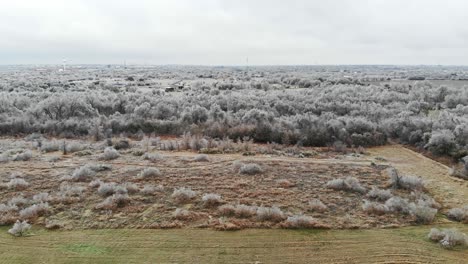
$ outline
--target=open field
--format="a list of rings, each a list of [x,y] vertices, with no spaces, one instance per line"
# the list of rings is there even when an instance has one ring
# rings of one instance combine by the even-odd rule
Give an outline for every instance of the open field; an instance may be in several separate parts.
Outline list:
[[[187,151],[160,151],[150,148],[147,154],[158,158],[150,160],[133,154],[142,142],[135,141],[132,148],[121,150],[119,157],[111,160],[100,160],[102,145],[89,142],[88,148],[92,150],[88,155],[63,154],[58,151],[43,153],[33,149],[31,161],[13,161],[3,164],[0,170],[5,191],[0,194],[1,201],[8,205],[19,198],[26,200],[21,207],[25,208],[34,203],[34,195],[42,193],[49,194],[43,202],[48,202],[47,214],[22,218],[39,224],[67,229],[110,228],[145,228],[208,227],[218,229],[240,229],[247,228],[284,227],[286,218],[299,215],[306,215],[315,219],[314,227],[339,228],[360,228],[402,226],[415,223],[416,219],[411,215],[397,212],[381,213],[368,213],[362,207],[364,199],[370,199],[365,194],[373,188],[388,189],[390,178],[386,171],[392,164],[378,161],[378,155],[350,153],[346,154],[329,151],[318,152],[310,148],[301,149],[305,153],[315,153],[312,157],[284,156],[277,154],[259,154],[252,156],[244,156],[239,153],[217,154],[202,156],[208,160],[196,161],[199,154]],[[329,181],[351,177],[356,179],[362,190],[342,191],[327,187]],[[91,165],[107,166],[105,170],[94,173],[84,179],[72,179],[77,169]],[[114,208],[102,207],[102,203],[120,191],[124,192],[127,201],[125,205]],[[410,190],[392,189],[392,195],[417,202],[421,198]],[[259,165],[261,171],[254,174],[244,174],[234,167],[236,163]],[[17,190],[5,187],[16,177],[24,180],[29,184],[25,189]],[[178,188],[187,188],[192,196],[180,202],[174,196]],[[215,194],[221,197],[212,205],[207,205],[203,200],[204,194]],[[382,147],[384,153],[408,153],[403,147]],[[4,223],[13,223],[18,218],[15,212],[9,212],[3,218]],[[243,212],[223,212],[223,206],[244,207]],[[147,168],[157,169],[158,173],[149,177],[140,176]],[[263,217],[258,210],[277,208],[278,214],[273,212]],[[324,208],[314,209],[309,203],[314,200],[322,201]],[[454,186],[454,193],[466,194],[462,186]],[[427,170],[412,175],[428,177]],[[27,148],[30,143],[18,141],[14,142]],[[145,186],[155,188],[151,193],[144,192]],[[3,139],[2,144],[7,146],[10,139]],[[466,196],[453,197],[462,202]],[[103,192],[105,185],[109,184],[107,192]],[[396,159],[394,164],[404,164]],[[98,186],[89,186],[96,181]],[[411,151],[410,156],[418,156]]]
[[[65,231],[49,231],[41,229],[34,229],[32,237],[16,238],[7,235],[4,228],[0,229],[0,263],[35,263],[205,263],[407,263],[466,263],[467,251],[463,249],[446,250],[435,243],[431,243],[426,236],[431,226],[419,226],[389,229],[349,230],[281,230],[251,229],[232,232],[201,229],[182,229],[160,230],[132,229]],[[468,233],[467,225],[450,225],[458,228]]]

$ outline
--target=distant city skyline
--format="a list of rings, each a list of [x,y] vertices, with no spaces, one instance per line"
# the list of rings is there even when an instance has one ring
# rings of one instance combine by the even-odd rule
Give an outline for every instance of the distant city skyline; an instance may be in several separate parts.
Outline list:
[[[197,1],[181,0],[152,1],[146,0],[123,1],[61,0],[20,0],[0,2],[0,65],[25,64],[52,64],[61,65],[65,57],[67,64],[123,64],[125,60],[128,65],[216,65],[235,66],[245,65],[247,56],[251,66],[264,65],[468,65],[468,30],[465,13],[468,8],[468,2],[460,0],[415,0],[411,1],[357,0],[306,1],[302,0],[281,1],[277,0],[240,1],[202,0]]]

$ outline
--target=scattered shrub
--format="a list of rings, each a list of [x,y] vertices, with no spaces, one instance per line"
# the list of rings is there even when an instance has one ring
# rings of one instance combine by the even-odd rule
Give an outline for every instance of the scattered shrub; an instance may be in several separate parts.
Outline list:
[[[49,198],[49,194],[45,192],[41,192],[43,193],[39,193],[33,196],[33,201],[38,202],[47,202]]]
[[[206,207],[214,207],[222,203],[222,200],[220,195],[211,193],[207,193],[209,194],[204,194],[202,198],[203,206]]]
[[[22,207],[26,205],[30,204],[30,202],[29,200],[24,198],[25,197],[18,196],[16,197],[14,197],[8,201],[8,204],[9,206]]]
[[[373,188],[368,192],[367,197],[371,198],[376,200],[385,202],[393,196],[390,190],[385,190],[379,189],[375,187],[371,187]]]
[[[141,190],[140,192],[144,195],[153,195],[158,192],[162,192],[164,189],[165,188],[161,185],[155,186],[149,185],[145,185]]]
[[[250,206],[242,204],[235,206],[235,208],[234,215],[239,218],[248,218],[253,216],[256,215],[257,207],[255,206]]]
[[[199,162],[209,162],[210,160],[208,155],[204,154],[200,154],[196,155],[193,159],[194,161]]]
[[[156,162],[160,161],[164,159],[164,156],[158,153],[146,153],[143,157],[144,160],[148,160],[154,163],[155,162]]]
[[[295,185],[294,183],[286,179],[281,179],[277,181],[278,185],[283,188],[287,188],[294,187]]]
[[[18,190],[22,190],[26,189],[29,185],[30,184],[23,179],[19,178],[13,178],[7,183],[7,187],[10,189]]]
[[[97,188],[101,186],[102,183],[103,185],[103,182],[99,179],[95,180],[94,180],[90,182],[88,186],[92,188]]]
[[[241,174],[252,175],[258,174],[262,172],[263,171],[261,167],[258,164],[252,163],[248,164],[244,164],[241,166],[239,171]]]
[[[318,227],[319,225],[317,221],[312,217],[311,216],[299,215],[295,215],[287,218],[287,219],[284,226],[287,228],[295,228],[293,229],[302,228],[311,228]]]
[[[223,205],[218,208],[218,212],[223,216],[233,216],[235,214],[235,210],[236,208],[232,205]]]
[[[420,191],[424,189],[424,182],[421,178],[413,176],[400,176],[395,168],[391,168],[387,170],[387,171],[390,177],[390,183],[394,189],[403,189],[414,190],[418,190]]]
[[[22,153],[16,155],[13,159],[15,161],[29,161],[32,157],[32,152],[29,150],[27,150]]]
[[[432,208],[424,204],[419,204],[419,203],[411,206],[411,214],[415,216],[416,218],[416,222],[418,223],[427,224],[433,222],[433,221],[438,210],[434,208]]]
[[[70,179],[74,181],[80,182],[87,181],[91,180],[95,175],[96,174],[95,170],[93,170],[91,166],[87,165],[85,165],[81,167],[74,170]]]
[[[50,141],[48,142],[42,142],[41,148],[40,148],[42,152],[46,152],[46,153],[50,152],[54,152],[59,150],[60,148],[60,143],[57,141]]]
[[[196,192],[191,190],[190,188],[186,188],[182,187],[180,188],[176,188],[172,194],[171,197],[176,204],[181,204],[190,202],[191,200],[195,198],[196,194]]]
[[[285,215],[280,208],[273,206],[275,207],[265,207],[261,206],[257,208],[257,210],[256,215],[258,220],[263,221],[281,222],[282,221],[286,218]]]
[[[38,203],[40,204],[35,204],[20,211],[20,218],[23,219],[33,219],[39,216],[41,216],[45,214],[49,209],[49,205],[46,203]]]
[[[151,178],[161,176],[161,172],[156,168],[145,168],[139,175],[140,178]]]
[[[386,213],[389,212],[389,208],[384,204],[376,203],[377,202],[372,202],[365,200],[363,205],[362,206],[363,210],[368,213],[372,214],[381,215]]]
[[[191,218],[192,214],[191,212],[185,209],[179,208],[177,208],[174,213],[173,215],[175,219],[182,220],[189,220]]]
[[[432,228],[429,233],[428,237],[431,241],[438,242],[443,247],[447,249],[451,249],[457,246],[464,246],[468,244],[468,238],[467,236],[456,229],[450,228],[452,229],[444,229],[440,230],[436,228]]]
[[[105,197],[108,196],[113,195],[115,192],[116,194],[117,184],[113,182],[109,183],[101,183],[97,190],[98,194]]]
[[[313,199],[309,202],[308,206],[309,210],[316,212],[325,212],[328,208],[321,200],[317,199]]]
[[[96,209],[110,210],[114,210],[118,208],[124,207],[126,205],[130,202],[130,197],[126,194],[115,194],[113,195],[108,197],[102,202],[97,205],[96,204]]]
[[[120,156],[119,152],[115,149],[111,147],[106,147],[103,154],[100,158],[103,160],[111,160],[116,159]]]
[[[335,179],[328,182],[327,181],[326,187],[331,189],[349,191],[361,193],[361,194],[366,192],[366,189],[360,185],[359,181],[355,178],[349,176],[344,179]]]
[[[18,219],[11,229],[8,230],[8,233],[12,235],[17,237],[26,236],[29,232],[31,228],[31,225],[26,222],[28,221],[20,221]]]
[[[464,222],[467,223],[468,221],[468,206],[464,206],[463,208],[453,208],[448,211],[447,215],[449,219],[460,222]]]
[[[137,185],[129,182],[125,182],[127,183],[124,183],[120,186],[123,188],[127,191],[128,194],[134,194],[139,192],[139,189]]]

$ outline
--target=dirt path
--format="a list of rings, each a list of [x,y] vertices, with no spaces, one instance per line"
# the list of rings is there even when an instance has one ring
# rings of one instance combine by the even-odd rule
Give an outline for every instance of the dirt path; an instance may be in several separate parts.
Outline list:
[[[420,176],[426,181],[426,187],[433,197],[442,204],[445,209],[449,208],[458,207],[468,204],[468,181],[450,176],[448,167],[440,163],[430,159],[418,153],[398,145],[389,145],[370,149],[369,150],[372,156],[383,157],[402,174]]]

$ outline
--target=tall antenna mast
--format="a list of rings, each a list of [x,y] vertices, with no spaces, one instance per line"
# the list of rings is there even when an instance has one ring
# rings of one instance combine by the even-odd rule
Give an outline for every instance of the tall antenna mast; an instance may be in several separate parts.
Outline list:
[[[63,71],[67,70],[66,69],[66,65],[67,61],[65,57],[63,60]]]
[[[248,74],[249,66],[249,59],[247,56],[246,61],[246,71]]]

